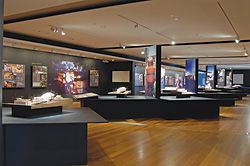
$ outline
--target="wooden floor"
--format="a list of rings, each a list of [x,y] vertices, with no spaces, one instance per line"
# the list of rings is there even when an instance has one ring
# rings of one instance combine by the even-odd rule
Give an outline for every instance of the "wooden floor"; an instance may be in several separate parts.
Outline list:
[[[88,165],[93,166],[177,166],[202,165],[215,166],[226,165],[224,166],[235,165],[250,165],[250,132],[250,105],[250,97],[246,97],[243,101],[237,102],[237,106],[233,107],[225,107],[221,108],[221,116],[219,120],[167,120],[159,119],[137,120],[130,120],[117,122],[113,122],[105,124],[89,124]]]

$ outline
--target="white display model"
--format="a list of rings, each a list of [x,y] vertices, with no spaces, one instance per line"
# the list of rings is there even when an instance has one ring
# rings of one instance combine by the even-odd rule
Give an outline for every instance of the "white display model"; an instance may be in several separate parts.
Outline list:
[[[126,89],[126,87],[121,87],[116,90],[117,91],[112,92],[108,92],[108,94],[131,94],[131,91]]]
[[[89,98],[94,97],[98,97],[99,95],[91,92],[89,93],[80,94],[76,95],[73,95],[74,98],[77,99]]]
[[[68,98],[64,98],[60,95],[56,95],[50,92],[47,92],[41,96],[35,97],[32,99],[28,99],[18,98],[15,100],[14,101],[13,105],[21,105],[30,106],[38,108],[46,107],[57,106],[65,106],[69,104],[72,104],[72,99]],[[9,104],[11,104],[10,102]]]

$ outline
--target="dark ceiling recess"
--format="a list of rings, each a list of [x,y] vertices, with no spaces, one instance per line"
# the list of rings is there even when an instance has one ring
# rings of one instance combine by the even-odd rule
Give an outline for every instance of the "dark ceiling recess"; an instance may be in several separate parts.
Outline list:
[[[144,62],[145,60],[144,58],[138,57],[132,56],[134,55],[124,54],[118,53],[105,50],[100,50],[102,49],[95,48],[79,45],[72,44],[59,41],[46,39],[42,38],[34,37],[36,36],[31,36],[23,34],[5,31],[4,32],[4,37],[13,39],[26,41],[31,42],[48,45],[53,46],[60,47],[77,50],[80,51],[84,51],[99,54],[111,56],[119,58],[123,58],[132,60],[133,61],[137,61]],[[174,64],[170,63],[162,62],[162,65],[170,66],[180,68],[184,68],[184,66]]]
[[[27,15],[24,13],[21,14],[21,16],[13,17],[13,18],[11,17],[7,19],[4,19],[4,24],[8,24],[31,20],[44,18],[54,16],[66,14],[69,14],[83,11],[90,10],[98,9],[103,8],[115,6],[128,4],[141,2],[150,1],[152,0],[109,0],[105,2],[103,2],[103,1],[99,3],[89,5],[79,6],[69,8],[65,8],[56,10],[51,10],[45,11],[47,10],[42,10],[39,12],[34,11],[34,13],[27,12]]]

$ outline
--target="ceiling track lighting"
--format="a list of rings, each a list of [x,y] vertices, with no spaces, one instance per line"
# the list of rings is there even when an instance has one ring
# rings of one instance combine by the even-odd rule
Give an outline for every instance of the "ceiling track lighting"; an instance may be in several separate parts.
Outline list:
[[[134,26],[134,28],[138,28],[139,26],[139,24],[137,22]]]
[[[121,46],[124,50],[126,47],[126,45],[124,44],[120,44],[120,48]]]
[[[66,35],[66,34],[63,28],[51,25],[50,26],[50,30],[54,33],[58,33],[62,35],[62,36]]]
[[[176,43],[177,42],[173,41],[172,40],[171,45],[175,45]]]

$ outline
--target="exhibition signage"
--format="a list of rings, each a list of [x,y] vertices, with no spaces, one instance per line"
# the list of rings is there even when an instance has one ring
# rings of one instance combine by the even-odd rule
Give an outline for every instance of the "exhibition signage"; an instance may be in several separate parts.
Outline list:
[[[217,78],[217,83],[218,87],[224,87],[226,82],[224,81],[226,81],[225,78],[226,80],[225,75],[225,69],[218,69],[217,75],[218,73]]]
[[[206,68],[206,83],[205,88],[208,89],[214,89],[216,84],[215,81],[215,72],[216,66],[214,65],[208,65]]]
[[[198,80],[197,82],[198,72],[198,59],[188,59],[187,61],[186,59],[186,63],[185,80],[185,89],[189,92],[197,93],[195,92],[197,92]]]
[[[156,95],[156,60],[157,62],[156,53],[156,46],[152,46],[145,49],[145,61],[146,65],[145,72],[145,96],[150,96],[155,97]]]

